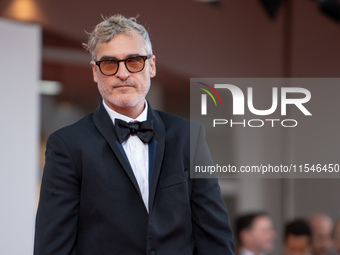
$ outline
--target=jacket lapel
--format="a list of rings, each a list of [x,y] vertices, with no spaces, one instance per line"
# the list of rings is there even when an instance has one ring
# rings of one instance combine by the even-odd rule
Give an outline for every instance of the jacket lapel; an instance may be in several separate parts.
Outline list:
[[[98,109],[94,112],[93,116],[93,120],[95,125],[99,131],[108,143],[128,177],[133,185],[141,200],[143,200],[140,190],[132,169],[127,159],[127,157],[121,144],[118,142],[116,132],[115,134],[114,127],[112,121],[109,116],[102,103],[101,103]]]
[[[148,119],[154,121],[154,127],[155,133],[152,141],[149,145],[149,212],[151,212],[153,205],[162,163],[163,159],[165,144],[165,128],[163,123],[156,111],[152,109],[149,104],[148,111]],[[105,109],[102,103],[101,103],[98,109],[94,112],[93,116],[93,120],[95,125],[99,131],[108,143],[118,160],[124,170],[129,178],[140,198],[142,200],[142,196],[136,179],[134,175],[133,171],[128,161],[125,153],[123,148],[117,139],[117,136],[114,130],[113,123]]]
[[[155,133],[152,141],[149,145],[149,203],[149,213],[151,213],[155,196],[156,191],[162,163],[164,154],[165,142],[165,128],[163,123],[157,112],[152,109],[149,104],[148,113],[148,120],[154,120],[154,127]]]

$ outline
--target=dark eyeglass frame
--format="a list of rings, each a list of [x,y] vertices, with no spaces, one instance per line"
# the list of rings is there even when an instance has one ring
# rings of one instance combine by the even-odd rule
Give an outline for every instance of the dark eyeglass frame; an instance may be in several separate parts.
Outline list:
[[[119,70],[120,62],[124,62],[124,64],[127,70],[131,73],[137,73],[142,71],[145,67],[145,61],[151,57],[151,55],[147,56],[141,55],[136,55],[138,56],[134,56],[123,59],[117,60],[118,59],[109,58],[97,61],[94,61],[95,63],[98,67],[101,73],[106,76],[111,76],[115,75],[118,71]],[[105,61],[113,61],[117,63],[117,69],[115,73],[111,74],[105,74],[102,70],[100,66],[101,63]],[[134,58],[142,58],[143,60],[143,67],[138,71],[133,71],[129,70],[129,69],[126,62],[127,61]]]

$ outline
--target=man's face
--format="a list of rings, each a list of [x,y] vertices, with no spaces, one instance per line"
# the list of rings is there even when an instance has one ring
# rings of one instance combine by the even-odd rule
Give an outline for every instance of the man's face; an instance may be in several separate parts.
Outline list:
[[[130,73],[126,68],[124,62],[120,62],[118,72],[114,75],[110,76],[106,76],[101,73],[98,66],[92,61],[91,62],[94,80],[98,85],[98,89],[106,104],[112,109],[120,113],[119,109],[136,108],[142,110],[144,106],[144,99],[150,87],[150,79],[155,76],[156,72],[155,63],[155,57],[153,56],[146,60],[144,69],[140,72],[136,73]],[[106,43],[98,42],[95,49],[96,61],[104,59],[111,58],[118,60],[127,58],[131,56],[141,55],[144,56],[148,55],[146,49],[145,43],[142,37],[137,31],[134,30],[129,32],[129,34],[117,34],[110,42]]]
[[[306,255],[310,254],[310,244],[308,236],[302,236],[288,235],[285,241],[284,248],[284,255]]]
[[[249,232],[249,241],[254,250],[254,252],[263,253],[267,253],[271,251],[273,249],[275,234],[272,223],[271,219],[267,216],[260,216],[255,219],[250,230],[248,230]]]

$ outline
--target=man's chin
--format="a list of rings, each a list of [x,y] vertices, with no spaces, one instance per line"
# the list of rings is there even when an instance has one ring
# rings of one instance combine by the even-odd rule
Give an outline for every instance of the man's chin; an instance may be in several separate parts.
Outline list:
[[[131,98],[128,98],[124,100],[106,100],[104,101],[109,102],[113,107],[126,108],[132,108],[138,106],[139,103],[144,100],[143,98],[141,99],[131,100]]]

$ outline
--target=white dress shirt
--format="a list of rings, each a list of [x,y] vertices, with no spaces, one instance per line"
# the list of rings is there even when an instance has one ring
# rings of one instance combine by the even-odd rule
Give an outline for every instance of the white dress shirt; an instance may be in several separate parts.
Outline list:
[[[128,159],[131,167],[133,171],[141,192],[143,200],[148,212],[149,192],[149,161],[148,144],[146,143],[144,144],[137,135],[132,136],[130,135],[129,137],[122,145]],[[145,107],[142,113],[135,119],[126,116],[118,113],[113,110],[106,105],[103,100],[103,104],[111,119],[114,125],[115,123],[115,118],[123,120],[127,122],[140,121],[138,122],[146,121],[147,119],[148,104],[145,101]]]

